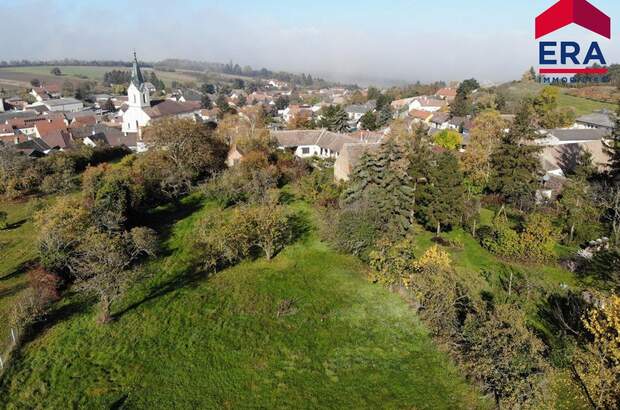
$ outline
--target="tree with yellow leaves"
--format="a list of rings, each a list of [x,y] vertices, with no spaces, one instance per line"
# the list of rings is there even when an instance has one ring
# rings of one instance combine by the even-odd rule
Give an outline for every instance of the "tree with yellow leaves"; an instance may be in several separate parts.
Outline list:
[[[612,295],[611,297],[601,299],[588,313],[583,319],[584,325],[592,337],[592,341],[588,345],[586,350],[576,353],[573,365],[573,372],[583,389],[590,403],[597,409],[616,409],[620,407],[620,296]]]

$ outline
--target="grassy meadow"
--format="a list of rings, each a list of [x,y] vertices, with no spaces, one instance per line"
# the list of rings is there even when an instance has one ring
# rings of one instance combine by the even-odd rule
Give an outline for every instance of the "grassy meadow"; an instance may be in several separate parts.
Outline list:
[[[191,243],[196,222],[213,212],[213,205],[191,196],[178,207],[161,208],[149,217],[166,238],[164,255],[143,268],[147,279],[134,287],[115,311],[117,320],[109,326],[96,325],[92,304],[73,296],[65,299],[52,315],[51,324],[23,348],[15,363],[0,382],[0,403],[9,408],[37,407],[56,408],[399,408],[436,409],[488,407],[462,378],[452,363],[437,349],[416,316],[400,297],[367,281],[365,266],[354,257],[337,254],[320,241],[313,230],[270,262],[263,260],[249,261],[209,277],[200,271]],[[313,221],[312,211],[304,204],[293,205]]]

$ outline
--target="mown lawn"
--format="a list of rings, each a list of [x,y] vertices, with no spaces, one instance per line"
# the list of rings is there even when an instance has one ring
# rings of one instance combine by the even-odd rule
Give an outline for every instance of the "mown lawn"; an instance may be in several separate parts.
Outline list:
[[[0,203],[0,210],[8,213],[8,228],[0,231],[0,355],[8,346],[9,336],[8,319],[13,303],[19,295],[27,286],[25,272],[27,265],[35,259],[37,252],[35,242],[36,234],[32,219],[35,201],[19,203]]]
[[[37,407],[52,408],[347,408],[436,409],[482,407],[478,394],[464,382],[446,356],[438,352],[417,317],[399,297],[366,281],[364,266],[355,258],[338,254],[319,241],[314,232],[287,249],[271,262],[262,260],[247,262],[209,278],[193,268],[192,234],[197,219],[208,216],[212,208],[190,198],[179,212],[165,208],[152,216],[160,222],[174,216],[182,218],[173,225],[158,224],[162,231],[171,233],[166,245],[166,255],[144,268],[151,278],[134,288],[121,306],[117,306],[118,320],[107,327],[95,325],[93,306],[75,297],[67,298],[52,317],[53,324],[22,349],[22,355],[0,383],[0,403],[9,408]],[[292,301],[292,307],[279,316],[278,309],[285,300]]]

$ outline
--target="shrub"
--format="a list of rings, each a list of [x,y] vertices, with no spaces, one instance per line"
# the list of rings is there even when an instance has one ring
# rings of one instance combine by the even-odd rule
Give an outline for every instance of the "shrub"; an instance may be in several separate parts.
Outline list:
[[[359,208],[350,208],[334,213],[334,222],[333,229],[331,233],[331,239],[337,249],[357,256],[367,261],[368,259],[368,254],[381,232],[383,225],[381,215],[376,209],[365,207]]]
[[[391,286],[395,285],[402,286],[412,267],[415,259],[414,250],[414,241],[411,236],[396,242],[387,237],[382,238],[375,244],[374,250],[369,253],[370,265],[373,270],[371,277],[372,281],[387,286]]]

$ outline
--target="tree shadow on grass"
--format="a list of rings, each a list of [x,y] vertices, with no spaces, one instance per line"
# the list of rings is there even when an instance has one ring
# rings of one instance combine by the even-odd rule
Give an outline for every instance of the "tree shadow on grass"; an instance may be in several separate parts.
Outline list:
[[[22,220],[9,224],[8,223],[4,229],[0,229],[0,231],[9,231],[14,230],[19,228],[27,222],[27,219],[22,219]]]
[[[139,225],[146,226],[153,229],[159,233],[161,240],[167,240],[170,236],[173,228],[176,223],[188,217],[202,208],[203,204],[203,199],[200,195],[187,196],[181,200],[172,202],[163,206],[151,210],[145,213],[140,215],[136,218]]]
[[[126,314],[149,302],[164,296],[180,289],[198,286],[199,283],[208,279],[209,275],[195,267],[185,274],[176,276],[166,281],[151,288],[148,294],[138,301],[131,304],[119,311],[113,314],[113,319],[117,320]]]
[[[35,340],[40,335],[46,331],[76,315],[85,313],[94,302],[92,298],[82,298],[54,309],[46,315],[44,319],[32,325],[25,334],[23,339],[23,343],[28,343]]]
[[[25,273],[29,270],[35,266],[35,261],[32,260],[21,263],[12,273],[2,277],[0,277],[0,281],[7,281],[15,278]]]
[[[0,290],[0,298],[10,297],[15,295],[28,287],[28,283],[22,283],[17,285],[10,288],[4,290]]]

